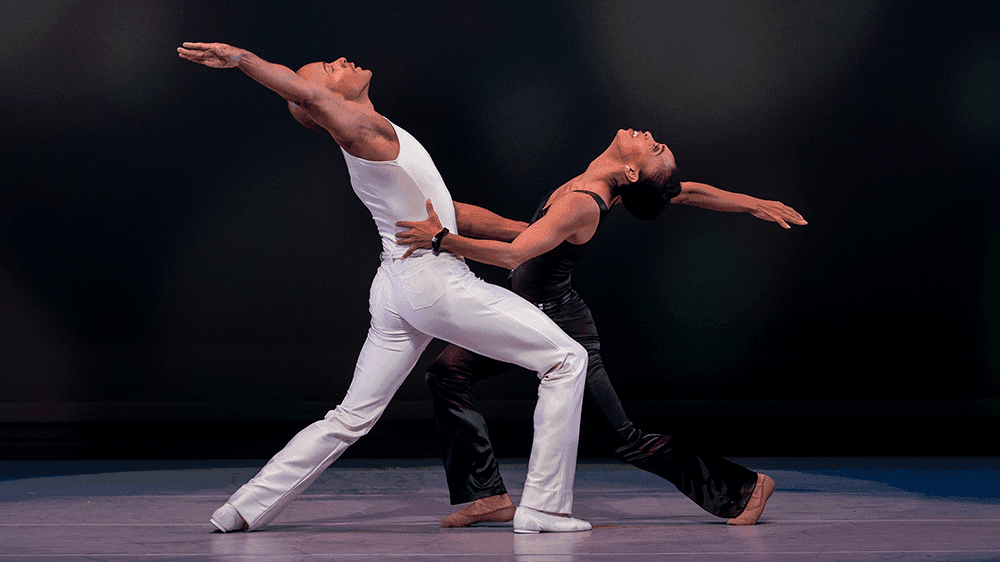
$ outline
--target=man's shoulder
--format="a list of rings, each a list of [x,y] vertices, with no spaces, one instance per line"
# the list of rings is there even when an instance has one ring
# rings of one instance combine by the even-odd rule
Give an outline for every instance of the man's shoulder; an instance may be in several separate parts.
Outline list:
[[[374,161],[385,161],[394,160],[398,157],[400,150],[399,138],[393,126],[383,117],[377,113],[361,112],[355,115],[352,123],[342,125],[329,130],[339,145],[348,153],[359,158]]]

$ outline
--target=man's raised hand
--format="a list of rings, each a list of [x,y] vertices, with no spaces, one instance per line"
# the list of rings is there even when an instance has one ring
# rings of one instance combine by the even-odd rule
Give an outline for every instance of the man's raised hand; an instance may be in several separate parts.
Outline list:
[[[239,49],[223,43],[208,43],[186,42],[177,48],[180,57],[213,68],[232,68],[239,65],[243,52]]]

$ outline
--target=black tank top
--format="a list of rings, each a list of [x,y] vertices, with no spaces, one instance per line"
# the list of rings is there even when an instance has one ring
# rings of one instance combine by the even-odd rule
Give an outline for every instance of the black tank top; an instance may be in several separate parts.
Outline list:
[[[547,302],[560,299],[572,290],[571,272],[575,264],[581,259],[593,236],[589,241],[579,245],[564,241],[556,248],[523,263],[509,275],[509,279],[512,291],[530,301],[537,302]],[[599,229],[609,211],[603,199],[598,194],[588,191],[579,190],[579,192],[588,194],[596,201],[600,208]],[[545,196],[531,220],[532,224],[544,216],[549,208],[546,204],[554,190]]]

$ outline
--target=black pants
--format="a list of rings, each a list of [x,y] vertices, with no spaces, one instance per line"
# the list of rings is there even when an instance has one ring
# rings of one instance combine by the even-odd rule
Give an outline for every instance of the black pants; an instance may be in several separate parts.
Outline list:
[[[587,349],[589,357],[581,424],[605,450],[617,459],[664,478],[708,513],[725,518],[736,517],[744,510],[756,485],[756,473],[716,455],[701,451],[672,436],[642,432],[628,419],[604,368],[595,324],[587,305],[574,292],[557,303],[543,303],[539,305],[564,331]],[[513,369],[512,365],[481,356],[454,345],[449,345],[428,370],[426,378],[432,397],[444,455],[444,465],[452,504],[464,503],[507,492],[490,444],[485,418],[475,409],[472,387],[476,382],[488,379]]]

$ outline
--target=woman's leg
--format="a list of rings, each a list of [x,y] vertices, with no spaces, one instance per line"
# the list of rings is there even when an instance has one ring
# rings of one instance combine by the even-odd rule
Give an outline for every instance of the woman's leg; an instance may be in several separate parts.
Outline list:
[[[597,330],[590,312],[585,303],[578,298],[567,303],[552,313],[553,319],[588,351],[588,364],[582,420],[582,425],[601,447],[617,459],[668,480],[705,511],[720,517],[734,517],[742,512],[750,500],[757,481],[756,473],[714,454],[700,450],[681,439],[663,434],[647,433],[634,426],[626,414],[604,367]]]
[[[502,495],[507,493],[497,462],[494,456],[485,419],[475,407],[472,386],[478,382],[509,371],[513,366],[472,352],[450,343],[429,368],[425,376],[432,399],[441,442],[444,466],[452,504],[468,503],[482,498]]]

